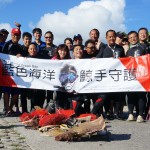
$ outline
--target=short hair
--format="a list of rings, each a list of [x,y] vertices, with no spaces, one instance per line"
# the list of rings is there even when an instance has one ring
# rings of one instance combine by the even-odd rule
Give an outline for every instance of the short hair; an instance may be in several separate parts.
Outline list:
[[[24,32],[22,35],[22,39],[24,39],[24,37],[32,38],[32,37],[31,33],[27,32]]]
[[[39,28],[34,28],[32,31],[33,35],[35,32],[40,32],[38,33],[42,34],[42,30]]]
[[[91,39],[89,39],[85,42],[85,46],[86,48],[88,44],[91,43],[95,45],[95,41]]]
[[[52,32],[51,31],[47,31],[44,35],[44,36],[49,33],[49,35],[50,33],[53,39],[54,37],[54,36]]]
[[[145,30],[147,35],[148,35],[148,29],[144,27],[142,27],[138,30],[138,34],[141,30]]]
[[[92,30],[93,32],[93,30],[96,31],[96,32],[98,36],[98,39],[100,34],[100,33],[98,29],[95,28],[90,31],[90,34]]]
[[[29,45],[34,45],[36,48],[37,51],[37,47],[36,43],[33,43],[33,42],[29,44],[28,48],[31,46]]]
[[[133,35],[133,33],[137,35],[138,38],[138,33],[135,31],[130,31],[127,35],[128,38],[132,33]]]
[[[67,37],[66,39],[65,37],[64,44],[65,44],[67,40],[70,41],[70,42],[73,46],[73,40],[71,38]]]
[[[111,29],[106,31],[106,36],[107,36],[109,32],[114,32],[114,33],[116,37],[116,31]]]
[[[80,44],[75,44],[77,45],[73,45],[73,52],[75,48],[75,47],[80,46],[82,50],[84,50],[84,46]]]

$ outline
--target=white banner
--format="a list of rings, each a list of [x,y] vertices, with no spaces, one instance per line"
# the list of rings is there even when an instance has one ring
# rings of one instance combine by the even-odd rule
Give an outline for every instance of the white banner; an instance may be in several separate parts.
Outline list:
[[[49,90],[64,90],[69,92],[86,93],[112,92],[140,91],[146,91],[146,90],[139,81],[136,77],[137,73],[135,75],[134,71],[138,68],[134,68],[132,64],[130,68],[126,67],[122,62],[127,62],[127,66],[132,63],[136,60],[130,59],[130,60],[125,58],[120,61],[120,59],[107,58],[97,59],[63,60],[48,60],[29,58],[24,58],[22,57],[18,58],[15,56],[0,54],[1,63],[0,76],[0,85],[3,86],[19,87],[24,88],[42,89]],[[141,72],[146,72],[144,67],[144,70]],[[145,74],[148,75],[148,72]]]

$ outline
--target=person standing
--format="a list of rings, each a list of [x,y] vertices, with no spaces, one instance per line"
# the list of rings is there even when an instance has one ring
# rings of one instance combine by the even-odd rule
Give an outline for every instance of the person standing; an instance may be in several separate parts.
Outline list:
[[[11,40],[10,40],[4,44],[4,46],[2,50],[3,53],[6,54],[13,55],[19,57],[17,56],[21,56],[22,50],[22,46],[18,43],[21,37],[21,33],[20,28],[13,28],[11,32]],[[6,109],[5,112],[6,110],[6,115],[9,116],[15,115],[15,112],[13,111],[13,107],[16,102],[17,102],[19,94],[20,94],[20,92],[19,88],[9,87],[3,87],[2,90],[4,94],[4,108]],[[10,104],[9,103],[9,102],[10,94],[12,98]]]
[[[82,45],[83,39],[81,35],[82,34],[75,34],[73,38],[73,45]]]
[[[42,34],[42,30],[39,28],[34,28],[32,31],[33,35],[35,39],[36,40],[32,43],[35,43],[37,47],[37,50],[39,51],[43,50],[41,49],[46,46],[46,43],[41,40]]]
[[[54,55],[57,48],[57,47],[54,43],[53,45],[54,36],[52,32],[51,31],[47,31],[44,36],[45,42],[46,45],[42,48],[42,52],[40,53],[45,53],[49,55],[49,58],[46,59],[51,59]]]
[[[135,106],[136,108],[136,117],[137,117],[136,121],[139,122],[144,122],[143,115],[145,110],[146,102],[146,93],[144,92],[131,92],[129,93],[129,92],[127,93],[128,99],[128,105],[129,115],[127,120],[130,121],[134,121],[135,119],[133,112],[134,108]],[[143,55],[147,54],[146,53],[145,49],[143,47],[139,42],[138,33],[135,31],[130,31],[128,34],[128,40],[130,44],[130,46],[129,50],[128,50],[126,55],[128,56],[126,57],[137,57]]]
[[[68,37],[68,39],[67,37],[64,41],[64,44],[67,45],[70,53],[70,57],[73,59],[74,58],[73,53],[73,40],[72,39]]]
[[[0,32],[0,53],[2,53],[2,49],[5,43],[9,33],[6,29],[1,29]],[[0,100],[2,96],[2,87],[0,87]]]
[[[0,46],[2,46],[3,47],[7,39],[9,32],[5,29],[1,29],[0,32],[2,37],[0,42]]]
[[[35,106],[39,106],[40,108],[44,108],[43,107],[45,99],[45,90],[41,89],[28,89],[30,90],[31,106],[31,111],[35,110]],[[35,43],[31,43],[28,48],[28,56],[26,57],[30,58],[34,58],[41,59],[42,57],[43,60],[43,55],[41,58],[41,55],[39,51],[38,53],[37,46]],[[46,58],[49,56],[45,56]]]
[[[116,59],[121,57],[125,57],[125,55],[123,47],[115,43],[116,39],[116,32],[113,30],[108,30],[106,33],[107,46],[103,51],[102,55],[101,55],[100,51],[96,57],[97,58],[116,58]],[[120,111],[120,106],[122,99],[122,93],[120,92],[115,93],[117,92],[113,93],[107,93],[107,96],[108,100],[104,102],[105,111],[106,115],[109,118],[107,119],[112,119],[117,118],[115,119],[120,119],[122,118],[122,114],[120,114],[119,109]],[[114,106],[114,110],[113,112],[113,108]]]
[[[22,35],[22,39],[23,43],[22,47],[23,51],[22,49],[22,55],[23,57],[27,57],[28,55],[28,48],[32,41],[32,37],[31,33],[27,32],[24,32]]]
[[[70,104],[68,100],[68,96],[66,92],[64,92],[64,89],[60,91],[57,91],[56,102],[56,107],[59,109],[68,109],[70,108]],[[56,52],[53,58],[51,59],[53,60],[59,61],[57,60],[63,60],[70,59],[70,56],[68,46],[64,45],[66,44],[61,44],[59,45],[58,46]]]
[[[95,41],[96,50],[98,50],[100,54],[98,55],[102,55],[103,51],[106,47],[107,45],[103,43],[100,39],[100,33],[98,29],[94,28],[95,29],[92,29],[89,33],[90,40],[91,39]]]
[[[51,59],[54,55],[57,48],[57,47],[54,43],[53,45],[54,36],[52,32],[51,31],[47,31],[44,35],[45,43],[46,43],[45,47],[43,47],[41,51],[40,52],[40,53],[42,57],[40,58],[47,59]],[[47,105],[53,98],[53,91],[47,90],[46,93]]]
[[[150,45],[147,40],[148,40],[148,29],[144,27],[143,27],[138,30],[138,34],[139,42],[143,48],[144,50],[145,48],[146,54],[150,54]]]
[[[86,41],[85,44],[85,50],[83,52],[83,58],[92,58],[96,57],[99,51],[96,50],[95,41],[91,39],[90,39]]]
[[[22,48],[22,54],[21,52],[22,57],[27,57],[28,55],[28,51],[29,45],[30,45],[32,41],[32,37],[31,33],[27,32],[24,32],[22,35],[22,39],[23,43]],[[30,89],[25,88],[21,88],[21,99],[22,113],[27,112],[28,112],[27,105],[27,98],[31,97],[30,96]]]

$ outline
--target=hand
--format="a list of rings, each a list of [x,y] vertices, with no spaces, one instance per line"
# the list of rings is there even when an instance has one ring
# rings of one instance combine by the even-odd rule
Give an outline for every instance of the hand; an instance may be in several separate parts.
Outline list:
[[[98,40],[96,43],[96,50],[100,50],[99,49],[101,43],[101,40]]]
[[[14,22],[15,26],[17,26],[20,30],[21,24],[17,22],[16,22]]]
[[[97,58],[95,57],[90,58],[93,60]]]
[[[18,58],[22,56],[21,54],[17,54],[16,57]]]

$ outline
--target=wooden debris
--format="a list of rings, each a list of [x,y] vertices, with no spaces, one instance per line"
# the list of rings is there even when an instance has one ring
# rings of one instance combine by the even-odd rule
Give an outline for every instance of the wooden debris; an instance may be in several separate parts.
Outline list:
[[[98,132],[105,129],[106,128],[104,119],[102,116],[97,119],[93,121],[87,122],[82,123],[77,126],[74,127],[63,133],[56,136],[55,139],[55,140],[60,141],[68,141],[79,140],[81,137],[86,136],[90,136],[97,132]]]

